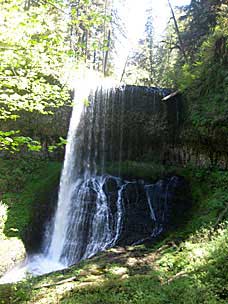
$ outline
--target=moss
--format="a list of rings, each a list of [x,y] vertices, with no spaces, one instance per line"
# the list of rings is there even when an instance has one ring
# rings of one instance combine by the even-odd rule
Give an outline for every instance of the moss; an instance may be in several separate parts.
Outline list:
[[[123,178],[130,179],[142,179],[150,181],[155,181],[159,179],[172,173],[175,169],[175,167],[170,167],[165,166],[158,162],[157,163],[150,161],[151,162],[141,161],[124,161],[122,162],[118,162],[107,165],[106,170],[107,173],[113,175],[122,176]]]
[[[12,161],[5,161],[1,160],[0,165],[3,182],[5,189],[4,193],[1,194],[2,203],[7,207],[7,218],[4,227],[4,234],[8,237],[17,237],[22,238],[24,230],[31,220],[33,204],[38,195],[41,198],[48,190],[54,184],[58,181],[61,167],[61,163],[56,162],[40,161],[35,160],[35,161],[30,160],[29,163],[26,161],[20,161],[16,160]]]

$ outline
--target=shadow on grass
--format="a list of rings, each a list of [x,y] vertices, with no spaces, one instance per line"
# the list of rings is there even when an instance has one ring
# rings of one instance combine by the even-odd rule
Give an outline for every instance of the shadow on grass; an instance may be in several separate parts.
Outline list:
[[[167,252],[173,252],[174,256],[182,253],[180,248],[164,247],[152,252],[136,249],[124,256],[119,265],[127,268],[127,275],[112,277],[95,286],[74,287],[59,298],[59,303],[70,304],[112,304],[116,303],[125,304],[129,303],[142,304],[216,304],[228,304],[228,262],[227,257],[228,247],[227,224],[225,229],[214,233],[212,237],[208,236],[208,241],[201,247],[206,246],[207,250],[206,255],[201,259],[201,263],[193,262],[180,272],[176,273],[174,269],[171,269],[165,273],[161,268],[159,269],[156,262],[159,257],[163,257]],[[134,265],[129,265],[130,259],[138,257],[138,266],[149,266],[145,272],[140,273]]]
[[[40,277],[33,278],[17,285],[5,285],[4,288],[0,288],[0,296],[3,304],[20,303],[34,303],[93,304],[126,304],[130,303],[139,304],[227,304],[228,300],[228,296],[227,292],[228,272],[227,251],[228,247],[227,236],[228,228],[226,227],[222,234],[214,235],[208,245],[207,255],[203,257],[201,263],[189,261],[192,265],[188,265],[188,261],[185,261],[186,266],[179,272],[176,271],[181,265],[172,266],[169,270],[162,268],[159,264],[160,259],[168,254],[172,254],[173,256],[182,255],[182,247],[175,247],[167,243],[157,249],[142,246],[112,249],[86,261],[80,263],[65,270]]]
[[[117,248],[101,254],[91,259],[82,262],[65,270],[59,271],[51,274],[30,279],[24,282],[13,285],[8,284],[4,287],[0,285],[0,298],[2,299],[2,303],[38,303],[45,297],[45,303],[58,303],[64,294],[80,288],[85,289],[90,288],[94,285],[104,286],[109,283],[120,280],[120,281],[124,280],[129,276],[141,275],[145,276],[154,271],[153,266],[149,263],[149,259],[147,256],[148,250],[144,249],[131,249]],[[158,281],[158,276],[154,274],[157,278]]]

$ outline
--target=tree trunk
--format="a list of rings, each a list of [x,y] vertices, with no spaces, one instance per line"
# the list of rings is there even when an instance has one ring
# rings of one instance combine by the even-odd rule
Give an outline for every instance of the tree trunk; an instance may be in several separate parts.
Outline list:
[[[180,31],[178,26],[177,19],[176,19],[174,11],[170,2],[170,0],[168,0],[168,3],[171,11],[172,17],[174,21],[175,28],[178,38],[180,46],[180,50],[184,58],[186,64],[188,62],[184,47],[183,42],[181,38]]]

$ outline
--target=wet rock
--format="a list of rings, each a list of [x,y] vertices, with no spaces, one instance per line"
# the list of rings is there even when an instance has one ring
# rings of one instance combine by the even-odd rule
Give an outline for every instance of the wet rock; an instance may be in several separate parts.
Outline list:
[[[95,253],[105,249],[108,246],[118,245],[123,246],[143,242],[146,240],[152,240],[168,230],[177,228],[184,220],[191,205],[190,189],[184,178],[178,176],[168,177],[161,180],[153,184],[146,183],[142,180],[124,181],[119,178],[111,176],[93,178],[76,187],[72,201],[70,219],[71,223],[68,228],[65,246],[62,253],[62,257],[69,255],[72,264],[78,261],[83,257],[90,256],[89,249],[93,241],[92,247]],[[26,249],[30,252],[38,251],[42,243],[45,233],[45,224],[53,215],[53,206],[56,206],[53,202],[48,206],[48,200],[45,208],[40,208],[37,212],[33,223],[27,232],[26,241]],[[96,230],[97,244],[94,238],[94,229]],[[57,192],[56,190],[55,203],[57,198]],[[51,235],[50,226],[49,224],[49,232]],[[102,235],[98,235],[100,230]]]

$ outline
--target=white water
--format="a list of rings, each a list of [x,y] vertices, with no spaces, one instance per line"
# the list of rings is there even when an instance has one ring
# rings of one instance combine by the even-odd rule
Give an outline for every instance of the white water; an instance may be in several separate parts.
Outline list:
[[[111,243],[114,244],[114,240],[119,233],[120,227],[120,223],[114,232],[110,230],[109,208],[106,196],[102,189],[105,179],[101,177],[96,177],[97,167],[97,157],[99,146],[101,147],[100,158],[102,173],[104,172],[106,137],[106,114],[105,110],[106,102],[110,88],[110,81],[103,82],[102,86],[93,80],[96,75],[91,74],[78,85],[68,133],[64,164],[61,176],[57,208],[54,220],[53,233],[52,231],[51,240],[46,240],[45,249],[45,255],[38,257],[39,261],[38,264],[44,265],[44,269],[41,265],[41,272],[49,272],[50,268],[46,268],[46,261],[51,264],[52,271],[66,267],[82,259],[87,258],[108,247]],[[90,212],[87,200],[91,190],[91,186],[96,195],[96,199],[94,203],[94,213],[89,218]],[[95,151],[94,156],[92,152],[93,143],[98,136],[97,135],[101,130],[101,142],[95,142]],[[37,273],[36,267],[32,267],[32,274],[40,274],[40,268]],[[102,125],[99,121],[99,116],[102,112]],[[89,235],[85,235],[85,231],[89,228]],[[98,108],[96,111],[95,107],[95,97]],[[118,216],[121,216],[120,207],[119,209]],[[94,127],[93,123],[94,118],[96,122]],[[119,223],[120,219],[114,219]],[[90,105],[84,105],[89,102]],[[87,144],[85,148],[85,141]]]
[[[58,198],[58,202],[57,209],[54,222],[54,228],[50,247],[48,252],[48,256],[51,260],[59,262],[65,240],[66,236],[68,221],[68,215],[70,211],[71,201],[72,196],[73,192],[75,172],[75,163],[76,159],[75,154],[75,140],[77,142],[76,133],[84,107],[84,103],[80,99],[78,103],[77,101],[74,106],[70,123],[67,141],[65,156],[64,164],[61,177],[60,184],[60,188]],[[80,179],[76,182],[80,184]]]

